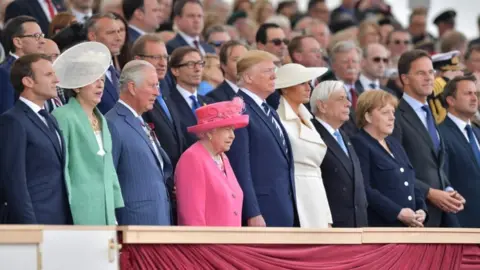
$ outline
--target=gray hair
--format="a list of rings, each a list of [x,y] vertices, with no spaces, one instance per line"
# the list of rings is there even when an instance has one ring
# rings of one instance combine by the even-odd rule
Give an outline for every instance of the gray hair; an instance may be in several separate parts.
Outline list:
[[[328,80],[320,83],[315,87],[312,93],[310,100],[310,104],[311,112],[315,115],[316,115],[318,110],[317,107],[317,101],[325,101],[329,99],[332,93],[336,92],[337,91],[345,91],[344,84],[344,83],[340,81]]]
[[[326,31],[330,34],[330,30],[327,23],[326,23],[322,21],[317,19],[313,19],[312,21],[304,30],[305,35],[312,35],[312,28],[313,28],[320,25],[325,27]]]
[[[93,32],[97,31],[97,22],[102,19],[107,18],[112,20],[116,20],[118,18],[112,13],[109,12],[105,13],[99,13],[92,16],[85,22],[84,27],[87,31],[88,32]]]
[[[346,40],[348,41],[341,41],[334,45],[330,53],[330,57],[332,64],[335,60],[335,58],[338,53],[345,53],[355,49],[357,51],[359,58],[360,61],[363,53],[362,50],[358,47],[354,41]]]
[[[291,29],[291,25],[290,21],[286,16],[277,14],[277,15],[270,16],[265,22],[266,23],[273,23],[278,25],[282,28]]]
[[[205,35],[204,37],[207,42],[209,38],[213,33],[227,33],[228,35],[228,32],[225,26],[221,25],[214,25],[210,27],[205,31]]]
[[[146,69],[151,68],[155,70],[154,66],[150,63],[144,60],[132,60],[124,66],[119,79],[119,88],[121,92],[127,89],[128,82],[133,82],[137,86],[143,83],[145,79],[144,73]]]

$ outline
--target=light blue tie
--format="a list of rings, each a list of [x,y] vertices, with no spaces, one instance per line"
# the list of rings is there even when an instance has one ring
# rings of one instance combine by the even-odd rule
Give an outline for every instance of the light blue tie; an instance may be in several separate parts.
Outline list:
[[[170,122],[174,122],[172,121],[172,117],[169,110],[167,105],[165,101],[161,92],[157,98],[157,102],[158,100],[159,104],[164,112],[167,116],[170,121]]]
[[[349,156],[348,151],[345,144],[343,139],[341,135],[338,130],[333,133],[337,141],[337,142],[340,146],[347,156]]]

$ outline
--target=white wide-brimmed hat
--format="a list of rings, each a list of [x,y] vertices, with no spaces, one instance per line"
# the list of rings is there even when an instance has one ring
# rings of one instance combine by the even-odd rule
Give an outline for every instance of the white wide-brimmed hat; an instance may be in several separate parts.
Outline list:
[[[293,86],[307,82],[319,77],[327,72],[328,68],[323,67],[307,68],[302,65],[294,63],[290,63],[282,66],[276,71],[275,89],[281,89]]]
[[[61,54],[53,64],[53,66],[59,82],[56,86],[67,89],[74,89],[83,87],[94,82],[104,75],[111,63],[111,55],[109,49],[104,44],[97,42],[83,42],[67,50]]]

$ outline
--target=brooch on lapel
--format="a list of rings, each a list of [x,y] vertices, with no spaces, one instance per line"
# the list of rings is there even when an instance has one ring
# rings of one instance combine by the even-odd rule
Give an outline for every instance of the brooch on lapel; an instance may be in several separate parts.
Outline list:
[[[103,148],[101,149],[97,152],[98,157],[99,156],[102,156],[103,157],[106,153]]]

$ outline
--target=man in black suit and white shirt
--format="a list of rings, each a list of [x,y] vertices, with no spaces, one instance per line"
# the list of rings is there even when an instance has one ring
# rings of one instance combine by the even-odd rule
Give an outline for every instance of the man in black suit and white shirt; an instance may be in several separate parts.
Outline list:
[[[380,80],[384,78],[386,68],[389,62],[389,53],[386,48],[382,44],[376,43],[372,43],[367,45],[363,50],[363,57],[361,61],[361,71],[358,79],[355,84],[355,88],[358,94],[362,94],[365,90],[382,90],[386,91],[395,96],[394,91],[385,87],[380,84]]]
[[[446,158],[444,142],[437,130],[433,116],[426,99],[432,92],[435,73],[431,59],[427,52],[420,50],[412,50],[404,53],[400,58],[398,64],[399,75],[404,87],[404,94],[399,104],[396,114],[395,128],[393,134],[402,144],[415,171],[417,180],[415,184],[427,200],[428,214],[427,227],[458,227],[458,219],[450,213],[456,213],[463,210],[464,199],[451,185],[444,171],[444,165]]]

